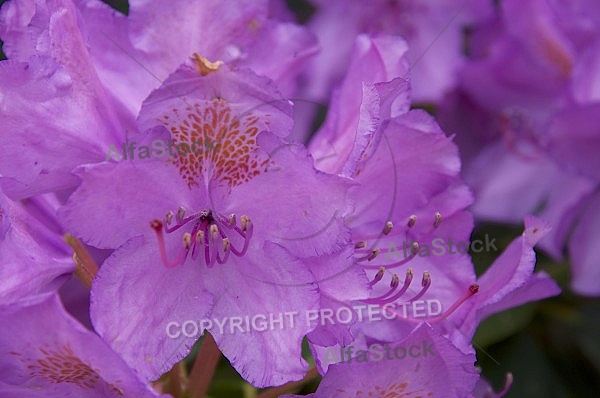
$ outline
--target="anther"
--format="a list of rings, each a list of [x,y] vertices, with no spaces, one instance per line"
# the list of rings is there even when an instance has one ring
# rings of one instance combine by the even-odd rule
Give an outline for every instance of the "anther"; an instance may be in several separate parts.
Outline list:
[[[385,274],[385,269],[384,267],[380,267],[379,271],[377,273],[374,278],[370,283],[369,285],[372,286],[374,285],[382,279]]]
[[[398,287],[399,283],[399,278],[397,274],[393,274],[392,280],[390,284],[390,286],[392,289],[396,289]]]
[[[191,246],[191,234],[186,232],[186,233],[183,234],[183,241],[184,247],[187,251]]]
[[[387,221],[383,229],[383,233],[386,235],[387,235],[392,231],[393,227],[393,223],[391,221]]]
[[[369,261],[371,261],[377,257],[381,252],[381,250],[379,249],[375,249],[371,250],[371,253],[367,259]]]
[[[249,216],[243,215],[240,217],[241,221],[241,228],[244,233],[247,229],[248,225],[250,222]]]
[[[426,292],[431,285],[431,277],[429,272],[426,270],[423,274],[422,284],[422,288],[415,296],[408,300],[408,302],[413,302],[421,298]]]
[[[355,249],[358,249],[365,248],[367,243],[366,241],[360,241],[355,244]]]
[[[222,243],[223,241],[223,248],[224,252],[227,252],[229,250],[230,246],[230,242],[228,238],[223,238]]]
[[[205,236],[204,231],[200,230],[198,231],[197,232],[195,238],[196,242],[200,243],[200,244],[204,243],[204,240]]]
[[[167,225],[171,224],[174,214],[172,211],[170,211],[166,214],[165,219]]]
[[[431,277],[429,272],[427,271],[426,271],[423,273],[422,286],[423,287],[427,286],[431,284]]]
[[[411,228],[415,225],[417,217],[415,216],[417,215],[411,215],[409,218],[408,223],[408,227]]]
[[[440,224],[442,220],[442,216],[440,212],[438,211],[436,211],[434,217],[435,217],[434,224],[433,224],[436,229]]]
[[[183,222],[185,215],[185,210],[183,207],[179,207],[176,218],[178,223],[183,223]]]
[[[235,214],[231,214],[229,217],[228,222],[229,222],[229,226],[234,226],[236,223],[236,216]]]
[[[411,246],[411,252],[412,256],[414,256],[418,253],[420,246],[418,242],[414,241]]]
[[[211,224],[210,229],[210,236],[213,238],[217,238],[219,235],[219,229],[217,225],[215,224]]]

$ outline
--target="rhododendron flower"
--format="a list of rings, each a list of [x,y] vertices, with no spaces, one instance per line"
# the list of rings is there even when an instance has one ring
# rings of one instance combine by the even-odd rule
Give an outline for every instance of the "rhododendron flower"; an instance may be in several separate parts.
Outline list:
[[[7,398],[34,397],[75,397],[90,398],[147,397],[168,396],[155,393],[148,385],[140,381],[117,354],[110,349],[99,337],[79,324],[67,314],[57,296],[53,295],[36,304],[25,306],[0,307],[0,321],[3,325],[0,335],[0,373],[3,377],[0,381],[0,395]]]
[[[346,193],[351,183],[346,179],[316,171],[306,150],[296,145],[285,145],[278,136],[285,136],[291,129],[290,104],[279,95],[270,81],[247,70],[232,71],[224,65],[205,73],[210,64],[199,56],[173,73],[166,82],[167,88],[157,90],[146,101],[140,114],[139,127],[144,133],[135,142],[169,136],[179,145],[203,136],[217,142],[210,152],[180,154],[175,160],[141,159],[137,161],[102,164],[80,169],[81,187],[71,196],[63,214],[69,228],[95,247],[120,248],[103,264],[92,290],[92,320],[97,331],[146,379],[169,367],[189,352],[193,340],[170,339],[164,330],[169,322],[200,321],[205,316],[216,319],[298,311],[297,326],[289,330],[272,330],[242,334],[212,326],[208,328],[223,352],[246,379],[258,386],[278,384],[301,377],[307,368],[300,357],[300,340],[310,329],[304,319],[304,311],[318,306],[319,294],[312,283],[315,279],[306,263],[310,257],[334,255],[342,252],[350,245],[348,232],[341,218],[351,207]],[[341,270],[351,264],[351,257],[339,255],[329,261]],[[308,237],[324,225],[328,225],[327,234]]]
[[[391,344],[391,351],[400,346],[422,345],[423,340],[433,346],[433,354],[426,357],[422,351],[419,357],[410,357],[404,353],[406,358],[398,359],[387,354],[384,358],[379,358],[379,353],[369,353],[366,361],[353,361],[331,365],[315,393],[307,396],[316,398],[343,397],[365,397],[412,396],[458,398],[465,397],[474,388],[479,376],[474,367],[475,357],[473,353],[464,354],[446,338],[440,335],[427,325],[422,325],[404,338]],[[295,395],[289,395],[285,397],[298,397]]]
[[[307,95],[321,99],[343,78],[346,72],[347,61],[352,59],[351,50],[355,38],[361,34],[375,36],[383,34],[400,36],[410,45],[407,56],[410,66],[419,62],[419,66],[410,71],[415,88],[414,98],[420,102],[430,102],[439,100],[444,93],[455,85],[456,81],[455,75],[463,61],[461,51],[462,31],[464,24],[476,18],[482,18],[491,14],[492,8],[490,2],[478,1],[465,2],[461,0],[410,1],[390,1],[378,0],[367,3],[357,0],[326,0],[317,2],[317,9],[308,26],[318,37],[323,50],[312,62],[313,66],[306,75],[311,83],[308,87]],[[345,15],[339,19],[337,15]]]
[[[0,62],[0,355],[0,396],[148,397],[219,396],[220,386],[210,383],[222,355],[254,389],[276,386],[263,395],[287,394],[321,373],[323,377],[313,397],[387,396],[485,398],[505,396],[512,386],[511,373],[496,393],[477,366],[475,332],[490,315],[561,293],[547,272],[535,271],[537,245],[558,260],[568,247],[573,264],[573,287],[579,294],[599,294],[596,238],[600,237],[599,86],[600,10],[593,0],[575,2],[464,0],[323,1],[291,2],[278,0],[128,1],[123,13],[98,0],[9,0],[0,6],[0,39],[8,59]],[[469,250],[475,219],[524,224],[524,229],[495,260],[479,257],[489,267],[476,274]],[[506,234],[485,231],[500,248]],[[312,101],[326,101],[324,116]],[[84,284],[64,283],[72,273]]]
[[[410,110],[410,90],[405,81],[398,79],[387,82],[373,82],[387,71],[385,62],[394,54],[384,38],[370,39],[362,35],[356,42],[354,62],[349,67],[350,74],[338,90],[345,96],[334,97],[332,115],[310,145],[314,152],[324,152],[321,134],[325,134],[339,155],[332,161],[323,161],[320,166],[329,171],[351,176],[359,185],[351,190],[356,209],[347,219],[355,244],[355,267],[363,269],[369,279],[372,290],[369,299],[354,298],[358,302],[383,308],[383,318],[376,321],[364,320],[353,328],[354,336],[361,333],[368,339],[389,342],[402,340],[421,323],[408,307],[407,316],[385,307],[397,302],[407,304],[423,298],[436,298],[444,312],[424,320],[465,352],[473,351],[470,341],[478,322],[492,313],[530,301],[558,294],[560,290],[547,274],[532,274],[535,261],[532,247],[548,229],[538,221],[530,221],[520,246],[516,241],[477,283],[472,263],[466,253],[446,253],[434,257],[423,251],[438,239],[468,242],[473,226],[471,216],[464,210],[472,201],[471,194],[460,177],[460,162],[456,147],[429,115],[419,110]],[[328,326],[316,329],[308,336],[319,370],[326,372],[325,346],[348,345],[348,337],[334,341],[330,338],[333,327]],[[410,256],[398,258],[397,242],[413,241]],[[466,315],[474,308],[479,311],[476,317]],[[358,89],[356,81],[362,81],[362,90]]]
[[[61,239],[54,228],[58,227],[57,221],[53,215],[56,204],[43,197],[31,199],[29,208],[18,202],[14,202],[8,198],[0,191],[0,306],[21,302],[38,301],[51,294],[63,283],[68,275],[74,271],[74,265],[66,245]],[[33,216],[35,207],[38,211],[39,219]]]
[[[119,114],[105,88],[99,79],[89,58],[84,40],[78,26],[76,9],[71,1],[60,0],[55,2],[37,1],[9,1],[0,8],[0,37],[4,42],[3,48],[11,59],[0,62],[0,79],[1,103],[0,122],[5,130],[0,136],[0,184],[5,193],[13,198],[29,197],[40,193],[72,188],[77,184],[78,178],[70,173],[74,167],[85,163],[103,160],[109,143],[121,141],[125,130],[129,127],[129,118]]]
[[[476,281],[470,258],[464,254],[436,256],[417,255],[419,245],[428,246],[437,238],[468,241],[472,228],[472,218],[463,209],[472,202],[471,194],[459,177],[460,163],[456,147],[429,115],[419,110],[410,110],[410,87],[404,79],[385,80],[406,71],[408,64],[396,55],[407,46],[396,38],[358,36],[354,50],[353,61],[349,66],[349,74],[342,83],[334,100],[331,115],[309,146],[317,158],[327,151],[327,143],[331,143],[338,155],[316,164],[323,169],[351,177],[359,185],[350,192],[356,207],[347,219],[355,246],[355,268],[362,270],[370,281],[371,291],[369,298],[360,297],[358,291],[355,300],[382,306],[396,302],[413,302],[422,298],[436,298],[445,310],[454,308],[470,296],[470,286]],[[403,339],[415,326],[415,322],[388,321],[362,324],[363,333],[392,341]],[[323,331],[318,329],[309,335],[309,341],[326,346],[337,343],[320,335]],[[408,258],[398,258],[398,249],[404,241],[415,242]]]
[[[143,100],[187,58],[197,51],[212,59],[224,60],[237,67],[251,67],[256,73],[270,76],[290,97],[295,91],[297,76],[307,59],[316,52],[316,40],[307,30],[297,25],[268,19],[268,1],[239,0],[234,3],[171,1],[164,5],[171,11],[165,14],[156,4],[145,1],[130,1],[130,16],[121,15],[99,0],[61,1],[23,0],[4,3],[0,12],[0,37],[9,60],[1,62],[0,88],[2,92],[0,122],[11,134],[0,134],[0,183],[6,194],[14,198],[31,196],[39,193],[75,187],[79,181],[71,172],[76,166],[103,161],[111,144],[118,147],[136,132],[135,120]]]
[[[478,199],[473,208],[474,215],[483,220],[517,223],[527,214],[535,214],[549,221],[554,226],[539,245],[556,260],[562,258],[567,246],[572,262],[572,288],[580,294],[600,295],[600,268],[595,260],[600,253],[594,239],[600,232],[600,224],[596,216],[599,198],[596,192],[600,178],[597,152],[600,147],[600,131],[598,127],[598,93],[596,89],[599,76],[597,68],[598,29],[597,4],[593,2],[582,2],[578,5],[534,0],[524,6],[519,1],[502,1],[497,17],[481,22],[473,32],[471,43],[472,58],[460,73],[460,92],[454,94],[441,107],[440,118],[447,129],[458,133],[465,160],[465,178],[473,187]]]

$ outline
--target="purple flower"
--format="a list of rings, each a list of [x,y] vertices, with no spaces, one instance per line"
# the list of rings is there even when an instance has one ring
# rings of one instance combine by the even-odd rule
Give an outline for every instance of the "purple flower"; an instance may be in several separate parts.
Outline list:
[[[402,61],[385,68],[389,56],[404,44],[385,38],[370,39],[363,36],[358,39],[349,75],[338,89],[329,118],[311,143],[311,150],[319,156],[327,153],[327,142],[338,156],[318,163],[319,167],[351,177],[359,185],[350,192],[355,203],[354,213],[346,217],[355,245],[355,268],[361,268],[370,280],[371,294],[366,300],[357,289],[354,299],[347,290],[339,302],[377,306],[383,312],[376,320],[369,314],[351,326],[344,336],[337,327],[337,342],[331,338],[335,330],[333,326],[319,327],[308,335],[318,369],[329,376],[333,366],[327,367],[327,349],[348,345],[352,338],[365,341],[394,342],[403,340],[424,322],[466,353],[474,352],[470,340],[479,322],[492,313],[534,300],[560,293],[556,285],[545,273],[533,274],[535,259],[532,247],[546,230],[538,221],[531,221],[523,237],[512,245],[480,280],[476,281],[474,270],[465,248],[452,247],[449,242],[469,241],[473,225],[472,217],[464,210],[472,201],[472,195],[460,177],[460,161],[456,146],[429,115],[419,110],[410,110],[410,90],[406,81],[397,79],[387,82],[377,82],[385,70],[402,69]],[[441,308],[437,315],[421,319],[412,303],[425,299],[435,299]],[[432,246],[436,251],[442,242],[447,244],[443,251],[431,252]],[[410,242],[407,256],[405,242]]]
[[[525,229],[522,235],[514,240],[477,281],[478,292],[471,301],[458,311],[456,316],[450,319],[455,323],[445,325],[449,333],[453,334],[457,342],[467,337],[472,337],[479,322],[491,315],[535,300],[539,300],[560,294],[560,289],[554,280],[544,271],[534,273],[536,257],[533,247],[550,229],[548,224],[534,217],[525,217]]]
[[[286,95],[293,95],[298,74],[308,57],[316,52],[316,39],[303,28],[291,23],[281,23],[267,18],[269,2],[240,0],[233,3],[212,2],[194,3],[179,1],[169,3],[169,13],[147,2],[132,1],[128,18],[118,13],[105,4],[95,0],[61,1],[25,0],[4,3],[0,12],[0,37],[4,42],[3,48],[10,60],[1,62],[0,95],[0,122],[9,133],[0,136],[0,183],[6,194],[13,198],[27,197],[45,192],[74,188],[80,182],[71,172],[76,166],[103,161],[111,144],[118,147],[131,135],[136,133],[135,119],[145,98],[186,59],[197,51],[212,59],[220,59],[238,67],[251,67],[255,72],[269,76],[279,84]]]
[[[390,37],[371,38],[359,36],[349,74],[337,91],[330,116],[309,146],[317,159],[332,149],[337,155],[317,163],[320,168],[350,177],[359,185],[350,192],[356,205],[353,213],[346,218],[355,244],[353,273],[360,269],[367,276],[371,290],[368,298],[358,289],[353,300],[348,290],[344,291],[343,302],[351,301],[378,306],[409,304],[422,299],[436,298],[448,316],[473,294],[470,287],[476,280],[469,256],[452,250],[434,254],[430,251],[434,242],[468,241],[472,228],[472,218],[464,209],[472,202],[471,194],[459,177],[460,163],[456,147],[429,115],[419,110],[410,111],[410,88],[404,79],[384,80],[398,71],[406,70],[407,64],[394,56],[406,45],[401,39]],[[360,329],[368,336],[387,341],[396,341],[404,338],[420,322],[412,319],[401,319],[388,312],[389,319],[361,324]],[[308,336],[311,343],[323,346],[347,343],[357,332],[350,330],[346,336],[338,330],[338,342],[331,340],[332,326],[316,329]],[[404,242],[409,242],[409,253],[402,254]],[[331,297],[341,294],[332,289]]]
[[[56,204],[43,197],[30,199],[28,207],[9,199],[0,192],[0,307],[19,302],[23,303],[40,301],[56,290],[74,270],[74,265],[66,245],[61,239],[56,230],[57,226],[56,220],[53,215]],[[39,219],[33,216],[36,209]]]
[[[598,92],[594,88],[599,78],[597,64],[599,22],[595,15],[598,5],[592,2],[584,2],[579,6],[532,0],[524,7],[517,1],[504,1],[496,18],[481,24],[472,34],[471,59],[461,72],[461,89],[441,108],[440,117],[447,130],[459,132],[459,141],[465,153],[465,178],[474,188],[477,199],[472,211],[481,219],[517,223],[527,214],[534,214],[549,221],[554,226],[539,246],[557,260],[562,258],[568,246],[573,269],[572,288],[580,294],[600,295],[600,268],[594,260],[598,254],[596,245],[586,243],[600,232],[600,224],[593,218],[599,180],[597,151],[600,146],[600,131],[594,121],[598,119]]]
[[[430,1],[389,1],[379,0],[366,4],[358,0],[346,1],[333,1],[318,1],[317,11],[309,23],[310,29],[316,33],[323,50],[313,62],[313,66],[307,76],[311,83],[307,94],[312,98],[323,99],[344,75],[347,62],[350,58],[352,44],[358,34],[381,35],[395,35],[403,37],[409,44],[408,58],[411,65],[418,61],[420,65],[411,71],[415,92],[414,96],[417,101],[433,101],[438,99],[455,84],[455,74],[463,61],[461,53],[462,27],[464,23],[477,17],[482,18],[491,12],[490,2],[477,1],[471,2],[464,10],[465,2],[458,0]]]
[[[183,61],[194,53],[199,53],[208,58],[222,60],[228,63],[252,68],[255,72],[269,76],[281,87],[286,95],[293,95],[298,71],[308,58],[317,51],[316,39],[304,28],[289,22],[281,23],[268,17],[268,1],[238,0],[231,2],[208,1],[202,2],[172,1],[168,2],[168,12],[152,3],[144,1],[130,1],[128,16],[117,13],[105,4],[95,1],[77,1],[79,10],[83,16],[90,43],[90,55],[101,79],[118,100],[134,114],[138,113],[143,100],[167,78]]]
[[[456,347],[446,338],[440,335],[427,325],[422,325],[404,338],[387,345],[390,349],[384,353],[383,344],[375,341],[363,346],[357,347],[371,352],[363,357],[358,356],[350,363],[346,357],[345,362],[330,365],[328,370],[315,393],[307,396],[317,398],[325,398],[341,396],[346,397],[395,396],[425,396],[455,398],[465,397],[474,387],[479,377],[474,367],[475,357],[473,353],[464,353]],[[298,397],[293,394],[286,397]],[[410,351],[414,347],[418,348]]]
[[[0,396],[8,398],[27,397],[60,397],[75,396],[84,398],[129,397],[155,397],[159,395],[142,383],[120,358],[96,335],[83,327],[66,313],[58,297],[54,295],[36,304],[25,306],[0,307],[0,321],[3,326],[0,335]]]
[[[511,373],[507,373],[505,380],[505,383],[502,390],[497,393],[495,392],[489,382],[482,377],[480,378],[471,394],[467,398],[501,398],[505,396],[509,391],[512,385],[513,377]]]
[[[78,27],[76,9],[70,1],[61,0],[56,2],[34,1],[13,1],[4,3],[0,11],[0,36],[4,42],[4,49],[10,59],[0,62],[1,73],[0,78],[0,121],[5,132],[0,137],[0,184],[5,193],[12,198],[28,197],[41,193],[74,187],[79,180],[70,172],[76,165],[103,160],[109,143],[121,141],[123,132],[128,126],[128,119],[119,114],[96,73],[87,53],[86,44]]]
[[[180,153],[174,160],[144,159],[88,166],[78,171],[82,185],[70,198],[62,214],[68,227],[88,243],[97,247],[118,249],[103,265],[92,288],[92,319],[95,329],[146,380],[167,369],[188,353],[195,339],[169,338],[167,328],[170,322],[203,321],[224,354],[246,379],[258,386],[279,384],[302,377],[307,368],[300,351],[301,338],[313,328],[306,322],[305,311],[319,306],[319,293],[314,284],[316,277],[308,264],[334,264],[341,269],[351,265],[351,256],[343,255],[349,248],[349,233],[341,218],[351,210],[347,192],[351,185],[349,180],[315,170],[306,149],[280,140],[291,130],[290,103],[282,98],[269,79],[257,76],[249,70],[234,70],[197,57],[167,79],[165,88],[154,91],[142,107],[138,127],[145,133],[134,139],[139,145],[172,138],[179,149],[199,138],[217,142],[212,149],[201,153]],[[252,317],[258,314],[281,314],[296,311],[295,327],[243,332],[216,322],[236,317]],[[326,233],[314,234],[326,225]]]

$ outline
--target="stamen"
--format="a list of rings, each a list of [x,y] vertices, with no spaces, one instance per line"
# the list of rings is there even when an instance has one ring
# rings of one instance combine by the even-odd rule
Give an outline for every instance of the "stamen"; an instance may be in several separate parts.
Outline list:
[[[442,220],[442,216],[440,212],[438,211],[436,211],[435,214],[434,227],[437,228],[440,224]]]
[[[409,302],[413,302],[417,300],[425,294],[425,293],[431,285],[431,279],[429,271],[425,271],[423,275],[422,284],[422,288],[420,292],[412,298],[407,301]]]
[[[414,274],[412,268],[409,268],[406,273],[405,280],[403,284],[403,287],[393,296],[387,299],[388,302],[392,302],[396,300],[406,293],[413,279]]]
[[[367,259],[369,261],[371,261],[377,257],[381,252],[381,250],[379,249],[375,249],[371,250],[371,253]]]
[[[177,210],[177,215],[176,219],[179,224],[183,224],[184,219],[185,215],[185,210],[183,207],[179,207],[178,212]]]
[[[383,234],[387,235],[392,231],[393,227],[393,223],[391,221],[387,221],[383,229]]]
[[[397,274],[393,274],[392,280],[390,284],[390,288],[395,289],[398,287],[399,283],[399,278]]]
[[[245,232],[247,228],[250,223],[250,219],[247,216],[243,215],[241,217],[241,228],[243,232]]]
[[[372,298],[361,300],[362,301],[369,304],[374,303],[375,303],[379,304],[383,302],[389,302],[389,299],[386,298],[391,295],[395,290],[398,287],[399,283],[398,277],[395,273],[392,278],[392,280],[390,284],[390,288],[387,292],[380,296],[373,298]]]
[[[383,266],[387,269],[396,268],[400,266],[404,265],[408,263],[414,259],[414,253],[408,253],[410,254],[403,259],[390,264],[362,264],[362,267],[366,269],[378,269]],[[357,263],[368,261],[372,261],[373,250],[361,250],[359,249],[355,252],[360,253],[364,253],[368,252],[370,254],[365,256],[361,257],[356,260]],[[376,249],[380,251],[376,254],[378,255],[382,253],[388,253],[389,249],[386,248],[382,249]],[[418,243],[417,245],[417,252],[418,250]],[[412,247],[411,250],[415,250]]]
[[[216,225],[212,224],[210,227],[210,232],[208,238],[208,243],[205,247],[205,262],[208,268],[212,268],[217,261],[218,253],[218,246],[215,241],[218,236],[218,228],[215,229]]]
[[[369,284],[369,286],[373,286],[374,285],[382,279],[385,273],[385,268],[383,267],[381,267],[377,273],[374,278]]]
[[[237,256],[242,256],[246,253],[249,246],[249,241],[252,236],[253,232],[253,225],[250,219],[244,215],[240,217],[241,221],[242,228],[240,228],[236,225],[232,226],[233,231],[234,231],[244,239],[242,250],[238,250],[234,245],[230,245],[231,252]]]
[[[414,241],[411,245],[411,256],[414,257],[418,252],[420,247],[418,242]]]
[[[364,248],[366,247],[367,243],[366,241],[360,241],[355,244],[355,249],[359,249]]]
[[[156,234],[158,242],[161,259],[164,265],[168,268],[173,268],[180,264],[182,260],[180,256],[172,262],[169,261],[166,251],[166,247],[164,239],[163,230],[163,223],[158,220],[153,220],[150,224],[154,230]]]
[[[180,207],[175,214],[169,211],[165,217],[165,224],[157,220],[152,221],[151,225],[157,236],[161,258],[166,267],[172,268],[184,262],[191,249],[191,258],[195,260],[204,247],[204,262],[207,267],[213,267],[215,263],[223,264],[227,261],[231,252],[237,256],[243,256],[247,252],[253,232],[253,224],[248,216],[241,216],[241,228],[236,225],[236,217],[233,213],[228,218],[218,215],[213,215],[212,210],[204,210],[186,217],[184,208]],[[190,222],[194,222],[191,232],[185,232],[182,236],[184,252],[175,260],[169,261],[166,251],[166,247],[163,229],[168,233],[174,232]],[[244,240],[242,250],[236,249],[231,240],[231,233],[237,234]],[[165,226],[172,222],[174,216],[178,224],[170,226]]]
[[[416,215],[411,215],[409,218],[408,223],[408,227],[411,228],[415,225],[417,219]]]
[[[229,239],[225,237],[226,238],[222,238],[222,244],[223,256],[221,256],[220,252],[217,247],[217,262],[220,264],[224,264],[227,260],[229,257],[231,251],[229,250],[230,246],[230,244]]]
[[[172,211],[170,211],[166,214],[165,219],[165,221],[167,225],[171,224],[174,214]]]
[[[408,288],[412,280],[413,271],[409,268],[407,275],[405,279],[404,285],[402,289],[391,297],[389,297],[396,289],[399,285],[399,279],[396,273],[393,275],[392,280],[390,284],[390,288],[387,292],[380,296],[363,300],[360,301],[370,304],[380,304],[392,302],[403,295]]]
[[[205,235],[204,231],[200,230],[198,230],[195,235],[195,243],[192,252],[192,258],[194,261],[197,257],[199,253],[199,248],[204,245],[205,239]]]
[[[223,248],[224,252],[228,252],[230,247],[230,242],[228,238],[223,238]]]
[[[184,233],[183,235],[183,239],[184,249],[188,251],[191,246],[191,234],[189,233]]]

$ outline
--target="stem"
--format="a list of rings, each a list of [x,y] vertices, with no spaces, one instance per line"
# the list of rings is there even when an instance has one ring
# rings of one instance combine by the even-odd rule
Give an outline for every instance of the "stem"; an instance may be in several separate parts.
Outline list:
[[[183,362],[179,362],[175,364],[168,374],[168,378],[163,392],[167,392],[175,397],[181,397],[183,392],[183,387],[186,382],[185,377],[185,370]]]
[[[197,356],[189,378],[190,382],[190,398],[204,398],[208,390],[220,358],[221,353],[218,348],[214,339],[210,333],[206,333],[197,354]]]
[[[276,398],[285,393],[291,392],[301,387],[311,381],[317,378],[319,375],[318,371],[316,367],[312,367],[307,373],[305,377],[301,381],[289,382],[281,386],[274,387],[258,395],[257,398]]]
[[[242,385],[243,393],[243,397],[246,398],[257,398],[257,389],[251,385],[247,383],[245,383]]]

